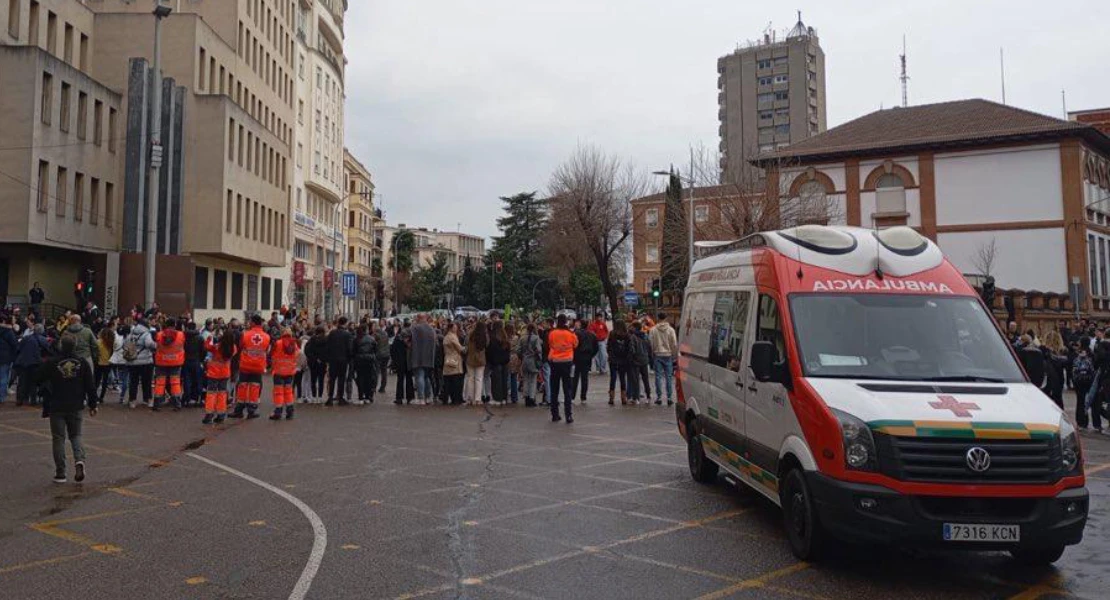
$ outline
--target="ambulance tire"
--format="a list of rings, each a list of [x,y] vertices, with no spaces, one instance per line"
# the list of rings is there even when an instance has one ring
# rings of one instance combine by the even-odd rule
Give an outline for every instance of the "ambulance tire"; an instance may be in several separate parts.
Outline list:
[[[714,484],[717,480],[719,469],[718,465],[711,460],[705,455],[703,446],[700,440],[700,434],[697,429],[696,420],[691,420],[688,430],[688,463],[692,477],[696,482],[704,484]]]
[[[1065,550],[1066,546],[1060,545],[1058,546],[1053,546],[1026,548],[1018,548],[1009,551],[1010,556],[1017,562],[1026,566],[1044,566],[1052,564],[1061,558]]]
[[[798,466],[788,472],[783,481],[781,496],[784,524],[791,551],[800,560],[810,562],[819,560],[822,556],[825,548],[826,534],[818,516],[813,496],[806,482],[803,470]]]

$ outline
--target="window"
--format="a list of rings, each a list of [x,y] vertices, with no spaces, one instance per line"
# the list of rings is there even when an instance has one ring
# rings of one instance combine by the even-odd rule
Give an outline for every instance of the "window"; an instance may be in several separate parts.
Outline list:
[[[63,81],[61,85],[60,106],[59,129],[64,132],[68,132],[70,127],[69,123],[71,110],[70,106],[71,92],[71,85]]]
[[[798,205],[796,209],[798,225],[805,224],[827,224],[828,218],[828,208],[826,190],[823,184],[817,181],[808,181],[799,187]]]
[[[87,94],[83,92],[78,92],[77,136],[79,140],[86,140],[88,103],[88,98]]]
[[[213,280],[213,286],[212,309],[222,310],[227,308],[227,271],[217,269],[214,271]]]
[[[47,28],[47,51],[52,54],[57,55],[57,15],[52,11],[48,11]]]
[[[235,155],[235,143],[236,126],[234,118],[228,120],[229,123],[227,149],[228,159],[229,162],[234,161]]]
[[[766,59],[757,61],[757,69],[769,69],[772,65],[772,61],[769,59]]]
[[[304,148],[302,143],[298,143],[297,148],[297,168],[303,168],[303,160]],[[300,192],[298,188],[298,196]]]
[[[775,93],[763,93],[757,95],[757,99],[758,103],[763,104],[773,102],[775,98]]]
[[[739,372],[743,355],[750,308],[751,292],[717,292],[713,308],[708,362],[715,366]]]
[[[37,210],[44,213],[48,210],[49,196],[49,163],[40,159],[39,164],[37,184]]]
[[[788,100],[788,91],[780,91],[778,92],[774,92],[774,99],[777,101],[781,101]]]
[[[304,101],[299,99],[298,104],[298,123],[303,125],[304,121]]]
[[[244,219],[243,206],[243,198],[241,194],[237,194],[236,197],[235,224],[235,235],[242,235],[243,217]]]
[[[768,122],[772,121],[774,114],[772,111],[759,111],[759,120],[762,122]]]
[[[659,246],[654,243],[648,243],[646,246],[646,262],[649,264],[659,264]]]
[[[322,122],[322,113],[318,108],[315,112],[315,129],[317,132],[321,132]]]
[[[708,222],[709,218],[709,207],[705,205],[695,206],[695,223],[704,223]]]
[[[323,81],[323,72],[321,67],[317,67],[316,72],[316,88],[321,90]]]
[[[234,202],[232,190],[228,189],[227,192],[225,206],[225,215],[224,219],[225,223],[225,232],[230,234],[232,232],[233,212],[233,206]]]
[[[40,103],[41,122],[46,125],[50,125],[52,121],[53,103],[52,99],[53,95],[53,76],[48,72],[44,72],[42,78],[41,100]]]
[[[779,75],[775,75],[773,79],[773,84],[782,84],[788,82],[788,76],[785,74],[781,74]]]
[[[88,36],[84,34],[80,34],[79,59],[79,63],[78,68],[83,71],[87,71],[88,59],[88,48],[89,40]]]
[[[906,209],[906,198],[904,184],[900,176],[893,173],[888,173],[881,176],[876,183],[876,209],[878,213],[904,213]]]
[[[244,284],[244,275],[241,273],[232,273],[231,294],[231,310],[243,310]]]
[[[1101,295],[1104,296],[1110,295],[1108,291],[1109,284],[1108,283],[1107,246],[1105,238],[1098,237],[1100,277],[1100,287]]]
[[[775,58],[773,64],[775,67],[786,66],[788,65],[788,57],[779,57]]]
[[[64,57],[65,62],[73,64],[73,45],[74,29],[72,25],[66,23],[64,27],[64,37],[63,41]]]
[[[19,39],[20,27],[20,9],[22,0],[9,0],[8,15],[8,30],[9,36],[15,39]]]
[[[83,221],[84,215],[84,174],[78,172],[75,174],[74,197],[75,210],[74,215],[75,220],[79,222]]]
[[[257,275],[247,275],[246,281],[247,304],[246,309],[250,312],[257,312],[259,309],[258,303],[259,297],[258,289],[259,285],[259,279]]]
[[[37,46],[39,41],[39,22],[40,8],[39,4],[36,0],[32,0],[30,5],[29,24],[29,43],[33,46]],[[20,0],[16,0],[17,5]]]
[[[194,279],[193,304],[195,309],[208,309],[208,268],[197,266],[194,271]]]
[[[105,206],[105,224],[109,229],[113,228],[114,222],[114,184],[106,181],[105,186],[104,202]]]
[[[772,81],[772,77],[762,77],[758,78],[758,85],[763,86],[767,85],[771,85]]]
[[[781,124],[776,126],[775,127],[775,135],[784,135],[789,136],[790,132],[790,124]]]
[[[56,178],[55,199],[56,216],[63,217],[66,215],[67,189],[67,169],[58,166]]]
[[[102,145],[103,139],[103,103],[97,99],[94,103],[94,110],[93,114],[94,118],[94,144],[98,147]]]
[[[96,178],[91,179],[89,220],[91,224],[96,225],[99,223],[100,204],[100,180]]]
[[[108,135],[108,150],[113,153],[116,151],[116,140],[115,136],[117,116],[117,110],[114,108],[109,108]]]
[[[273,283],[273,304],[275,307],[280,305],[282,303],[283,295],[283,281],[280,279],[275,279]]]
[[[272,280],[268,277],[261,277],[261,303],[260,310],[271,310],[271,292],[272,290],[271,285]]]

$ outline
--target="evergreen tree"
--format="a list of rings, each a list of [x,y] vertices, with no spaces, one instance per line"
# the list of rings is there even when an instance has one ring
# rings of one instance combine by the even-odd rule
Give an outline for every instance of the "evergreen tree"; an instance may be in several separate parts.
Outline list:
[[[682,181],[672,170],[665,195],[664,221],[662,232],[660,283],[662,290],[680,290],[685,287],[688,277],[688,225],[682,203]]]
[[[537,192],[529,192],[501,198],[505,215],[497,219],[497,225],[502,235],[493,237],[493,246],[487,257],[487,270],[478,278],[484,280],[482,295],[488,300],[491,286],[490,277],[495,277],[496,303],[499,308],[509,303],[516,307],[525,307],[531,303],[531,293],[534,285],[547,276],[542,261],[542,243],[548,220],[548,205],[545,200],[537,198]],[[493,267],[499,261],[503,266],[502,273],[495,273]]]

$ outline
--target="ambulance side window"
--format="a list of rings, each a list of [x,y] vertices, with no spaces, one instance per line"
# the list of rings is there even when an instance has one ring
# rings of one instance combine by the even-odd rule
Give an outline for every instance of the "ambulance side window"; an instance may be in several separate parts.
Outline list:
[[[709,362],[716,366],[739,372],[742,361],[751,297],[751,292],[718,292],[715,299],[712,317],[712,328],[709,358]]]
[[[786,356],[785,341],[781,318],[776,300],[772,296],[761,294],[759,298],[759,307],[757,318],[756,341],[768,341],[774,343],[778,351],[779,360],[783,360]]]

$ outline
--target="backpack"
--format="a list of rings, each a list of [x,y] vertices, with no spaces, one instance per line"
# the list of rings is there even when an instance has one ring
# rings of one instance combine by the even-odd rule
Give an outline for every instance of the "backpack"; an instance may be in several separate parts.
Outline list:
[[[1095,370],[1090,357],[1086,356],[1077,356],[1072,369],[1072,381],[1080,385],[1088,385],[1093,382]]]
[[[134,334],[130,334],[123,345],[122,352],[122,358],[127,362],[132,362],[138,358],[139,351],[138,346],[138,340]]]
[[[636,366],[646,366],[649,362],[649,351],[646,339],[634,334],[629,337],[629,352],[631,356],[631,363]]]

